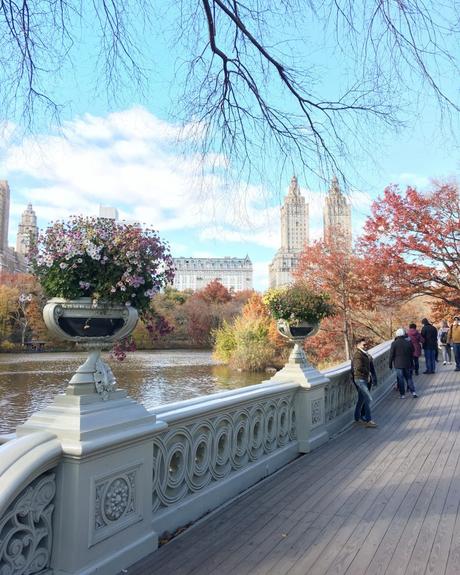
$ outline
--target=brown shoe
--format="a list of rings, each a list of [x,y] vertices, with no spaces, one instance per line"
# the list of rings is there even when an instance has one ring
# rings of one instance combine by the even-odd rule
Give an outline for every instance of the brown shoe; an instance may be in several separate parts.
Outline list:
[[[377,424],[373,421],[372,420],[367,422],[366,421],[365,427],[370,428],[376,428],[377,426]]]

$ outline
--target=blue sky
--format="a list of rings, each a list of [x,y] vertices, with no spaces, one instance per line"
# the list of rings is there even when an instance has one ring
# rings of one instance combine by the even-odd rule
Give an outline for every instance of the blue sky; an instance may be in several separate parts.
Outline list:
[[[60,128],[44,122],[33,134],[24,133],[12,118],[4,118],[4,129],[0,134],[0,179],[8,179],[11,191],[10,224],[10,244],[14,245],[19,217],[29,201],[33,203],[41,228],[53,219],[64,218],[73,213],[97,215],[99,205],[109,205],[118,208],[121,218],[138,221],[158,230],[161,237],[169,242],[174,256],[250,256],[254,266],[254,287],[262,291],[268,284],[268,264],[279,245],[279,209],[293,173],[298,175],[300,187],[310,205],[310,239],[320,238],[322,229],[322,205],[326,189],[323,183],[308,178],[308,186],[295,156],[287,164],[267,163],[262,177],[255,172],[249,180],[223,177],[225,171],[238,171],[238,166],[230,159],[218,154],[203,165],[198,157],[181,145],[191,132],[196,134],[197,126],[192,124],[181,131],[175,112],[180,106],[180,92],[170,72],[184,56],[180,43],[167,44],[159,36],[147,45],[152,54],[146,92],[142,96],[135,90],[124,89],[116,101],[112,102],[98,86],[97,74],[90,66],[90,56],[94,48],[91,36],[87,35],[72,66],[65,67],[53,84],[53,96],[64,104]],[[427,99],[417,117],[410,105],[406,108],[407,127],[398,133],[390,131],[375,134],[375,126],[369,125],[364,151],[374,157],[374,162],[357,156],[352,158],[355,172],[354,185],[348,192],[352,204],[354,234],[358,234],[372,200],[390,183],[409,184],[424,188],[431,179],[456,177],[459,170],[459,146],[449,132],[440,130],[434,103]],[[327,91],[342,80],[343,72],[335,63],[333,50],[317,50],[315,65],[321,72],[323,89]]]

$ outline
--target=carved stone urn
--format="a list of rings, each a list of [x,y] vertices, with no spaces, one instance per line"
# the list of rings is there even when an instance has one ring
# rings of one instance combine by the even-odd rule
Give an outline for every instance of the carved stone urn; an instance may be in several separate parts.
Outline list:
[[[116,380],[110,368],[102,359],[100,355],[102,346],[128,336],[136,326],[138,319],[138,313],[135,308],[119,304],[113,304],[106,302],[94,301],[90,298],[80,298],[73,300],[68,300],[60,298],[52,298],[45,306],[43,312],[44,321],[51,333],[60,339],[78,342],[87,346],[91,350],[88,359],[76,372],[69,383],[66,394],[81,395],[97,392],[103,400],[107,400],[116,391]]]
[[[293,323],[283,319],[277,320],[277,330],[282,336],[297,344],[301,342],[306,338],[315,335],[318,331],[319,327],[319,323],[311,323],[303,321]]]
[[[273,381],[299,381],[304,386],[308,387],[315,384],[324,382],[324,378],[314,367],[310,365],[306,357],[303,347],[303,343],[306,338],[311,337],[317,333],[321,322],[311,323],[303,321],[291,322],[280,318],[277,322],[277,331],[285,338],[294,343],[294,345],[286,365],[270,379]]]
[[[53,298],[46,303],[43,312],[44,321],[50,331],[57,337],[61,339],[96,345],[108,343],[118,340],[130,334],[137,324],[138,318],[137,310],[132,307],[104,302],[94,301],[90,298],[79,298],[75,300],[67,300],[60,298]]]

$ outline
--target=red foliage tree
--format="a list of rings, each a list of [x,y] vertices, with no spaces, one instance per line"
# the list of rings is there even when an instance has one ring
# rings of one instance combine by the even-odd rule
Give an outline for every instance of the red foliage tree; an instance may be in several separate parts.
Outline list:
[[[443,302],[450,308],[460,308],[460,198],[458,185],[454,183],[446,184],[434,183],[430,191],[423,193],[409,186],[403,194],[395,184],[386,188],[383,197],[374,202],[371,215],[365,225],[365,232],[360,243],[361,249],[369,255],[381,269],[385,269],[388,283],[396,297],[404,297],[409,294],[431,296]]]
[[[214,279],[203,289],[197,292],[198,297],[209,303],[224,303],[228,302],[232,299],[232,295],[227,288],[218,281],[219,280]]]
[[[399,315],[399,306],[407,295],[399,294],[399,300],[393,293],[387,275],[387,270],[365,252],[360,253],[352,252],[339,242],[331,239],[326,241],[320,241],[306,247],[301,257],[296,276],[305,279],[313,289],[328,292],[337,311],[335,317],[322,321],[320,333],[308,340],[307,348],[311,359],[317,363],[334,362],[350,358],[352,347],[357,336],[365,335],[376,343],[392,337],[393,329]]]

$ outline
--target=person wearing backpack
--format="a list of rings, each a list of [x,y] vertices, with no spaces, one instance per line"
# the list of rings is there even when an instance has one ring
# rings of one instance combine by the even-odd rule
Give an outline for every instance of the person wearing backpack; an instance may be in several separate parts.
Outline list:
[[[456,315],[452,324],[449,329],[448,342],[452,345],[454,353],[455,362],[456,364],[455,371],[460,371],[460,317]]]
[[[449,326],[447,320],[442,320],[440,329],[438,331],[438,346],[442,353],[443,359],[443,365],[451,364],[451,345],[448,340],[449,334]]]

